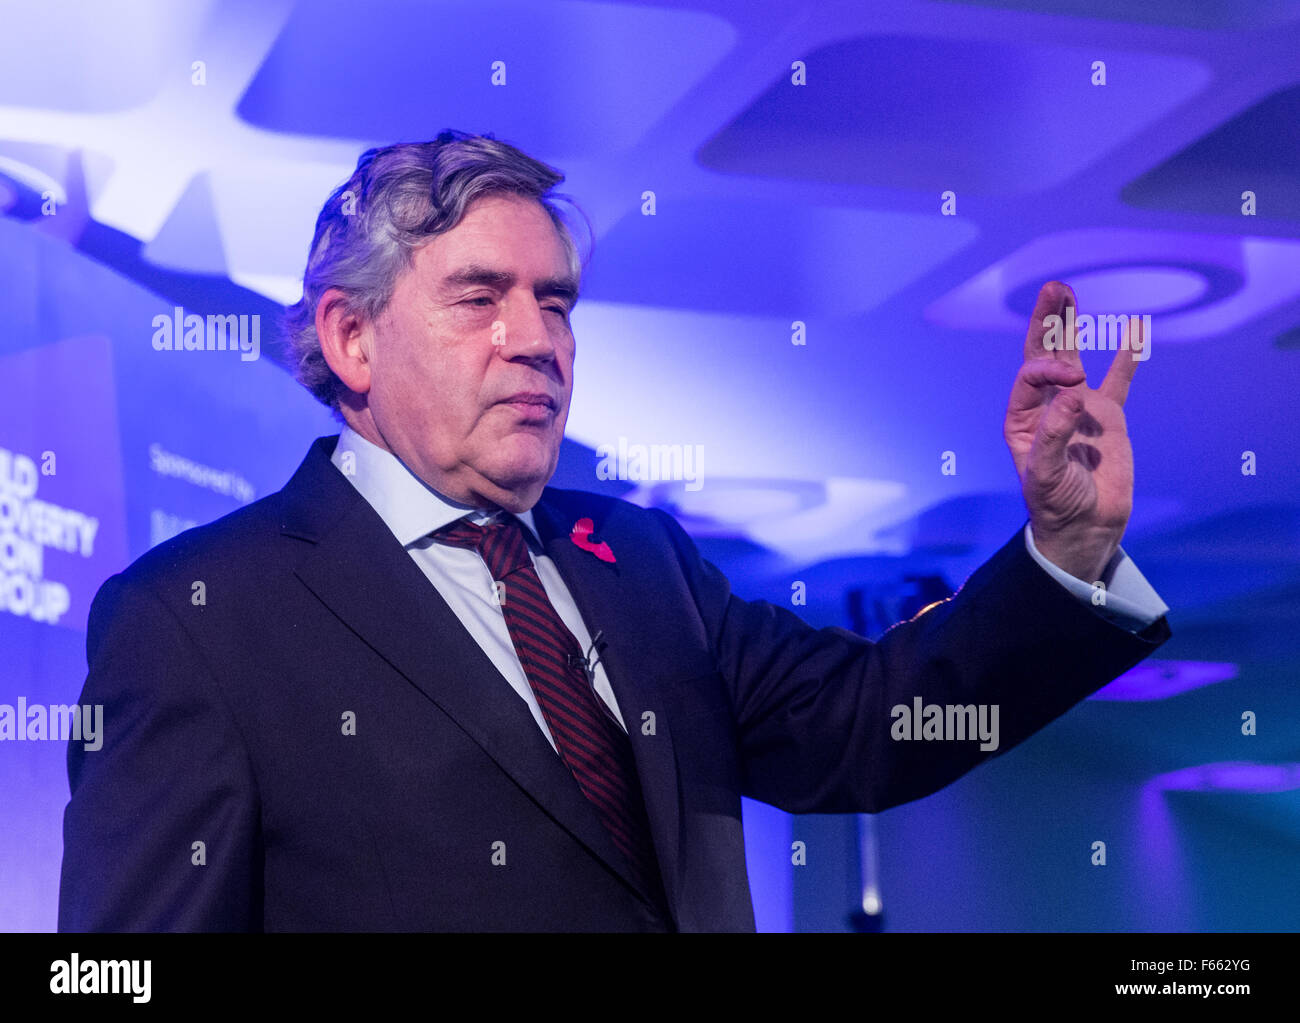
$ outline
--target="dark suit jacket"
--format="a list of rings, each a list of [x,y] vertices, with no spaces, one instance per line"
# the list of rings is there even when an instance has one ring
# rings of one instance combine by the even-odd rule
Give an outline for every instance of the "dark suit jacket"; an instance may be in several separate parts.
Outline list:
[[[783,607],[741,600],[669,515],[603,496],[548,488],[534,510],[537,529],[592,633],[604,630],[604,665],[629,728],[673,920],[664,921],[632,885],[615,846],[528,711],[374,511],[329,460],[336,438],[319,438],[284,490],[158,546],[102,586],[91,608],[84,703],[104,705],[104,744],[97,753],[71,743],[59,920],[60,930],[753,930],[741,824],[742,794],[793,812],[874,812],[933,793],[985,759],[978,742],[894,741],[890,708],[899,703],[999,704],[1001,754],[1153,651],[1170,633],[1163,619],[1137,637],[1105,621],[1055,583],[1030,557],[1019,532],[953,596],[872,642],[838,628],[813,629]],[[617,559],[608,564],[570,542],[572,525],[588,516]]]

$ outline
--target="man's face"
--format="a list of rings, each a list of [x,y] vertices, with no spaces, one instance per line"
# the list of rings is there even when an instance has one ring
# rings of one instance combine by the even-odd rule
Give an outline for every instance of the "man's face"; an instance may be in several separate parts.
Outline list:
[[[373,323],[369,412],[387,447],[424,481],[447,497],[467,505],[496,505],[517,513],[532,508],[555,470],[570,403],[575,345],[568,318],[578,290],[556,227],[538,201],[511,195],[488,195],[473,201],[461,223],[416,251],[411,269],[400,278],[387,308]]]

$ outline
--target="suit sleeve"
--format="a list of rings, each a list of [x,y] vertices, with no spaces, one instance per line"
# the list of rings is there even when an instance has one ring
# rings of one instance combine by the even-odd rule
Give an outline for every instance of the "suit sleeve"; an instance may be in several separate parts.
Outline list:
[[[976,765],[1013,747],[1150,654],[1171,635],[1164,616],[1136,634],[1104,619],[1064,589],[1032,560],[1020,530],[953,595],[890,629],[875,643],[836,626],[816,630],[784,607],[735,597],[725,576],[701,556],[680,526],[661,511],[673,539],[687,584],[695,600],[736,725],[744,795],[799,813],[877,812],[930,794],[951,783]],[[922,705],[998,707],[998,748],[983,751],[979,740],[895,739],[903,721],[894,708],[914,709],[918,696]]]
[[[87,641],[89,671],[80,702],[103,707],[102,747],[91,751],[75,740],[68,747],[68,768],[71,797],[64,816],[64,846],[59,903],[59,931],[242,931],[262,929],[260,816],[253,772],[239,731],[219,696],[213,674],[173,609],[147,589],[118,575],[107,581],[97,594],[90,613]]]

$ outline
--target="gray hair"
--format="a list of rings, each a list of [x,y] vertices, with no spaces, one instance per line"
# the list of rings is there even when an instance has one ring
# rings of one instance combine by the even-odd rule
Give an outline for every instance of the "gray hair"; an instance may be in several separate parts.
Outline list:
[[[363,152],[351,177],[332,193],[319,214],[304,276],[303,298],[285,311],[284,328],[297,380],[341,419],[340,395],[347,390],[324,359],[314,320],[321,296],[332,287],[342,291],[352,312],[371,321],[385,309],[401,274],[410,268],[416,248],[459,225],[472,201],[487,194],[510,193],[536,199],[550,216],[564,245],[573,279],[580,280],[583,265],[558,201],[565,203],[586,218],[569,197],[553,191],[565,175],[489,134],[480,135],[445,130],[434,142],[396,144]]]

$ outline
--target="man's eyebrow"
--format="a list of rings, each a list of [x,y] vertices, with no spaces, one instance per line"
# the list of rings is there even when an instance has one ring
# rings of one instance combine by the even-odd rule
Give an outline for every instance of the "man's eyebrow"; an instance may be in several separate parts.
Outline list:
[[[477,264],[468,264],[446,275],[442,282],[445,286],[452,287],[468,285],[479,285],[499,288],[513,286],[517,278],[511,272]],[[534,290],[535,295],[561,297],[571,306],[576,303],[579,293],[579,283],[569,275],[543,278],[535,283]]]
[[[505,270],[497,270],[478,264],[469,264],[450,273],[443,278],[443,283],[452,286],[476,284],[494,286],[509,285],[513,283],[515,279],[514,275]]]

